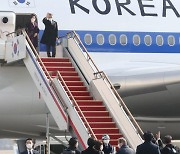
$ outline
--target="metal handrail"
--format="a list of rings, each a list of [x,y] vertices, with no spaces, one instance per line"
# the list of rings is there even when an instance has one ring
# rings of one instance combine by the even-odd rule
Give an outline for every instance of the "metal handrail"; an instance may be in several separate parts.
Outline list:
[[[73,32],[69,32],[68,34],[73,33],[78,41],[81,45],[83,48],[83,49],[85,52],[87,56],[88,62],[90,60],[94,66],[97,71],[97,72],[101,72],[100,71],[98,68],[89,54],[86,48],[80,39],[75,31],[71,31]]]
[[[31,41],[25,30],[22,30],[23,33],[31,47],[33,51],[33,52],[35,55],[37,59],[38,61],[39,59],[40,65],[41,63],[43,70],[44,68],[45,74],[46,72],[49,79],[51,83],[52,81],[52,79],[50,75],[42,61],[39,55]]]
[[[73,101],[73,105],[77,108],[80,113],[80,114],[84,120],[86,124],[86,126],[88,130],[94,139],[97,139],[94,133],[87,120],[81,110],[78,104],[77,103],[77,102],[72,94],[64,80],[59,71],[57,71],[57,77],[59,77],[62,82],[67,90],[67,94],[68,92]]]
[[[9,35],[16,34],[16,30],[15,32],[13,32],[6,34],[7,38]]]
[[[99,72],[99,74],[100,74],[102,78],[106,80],[113,91],[118,100],[120,100],[120,103],[123,108],[125,111],[127,115],[128,115],[132,122],[135,126],[136,129],[138,129],[138,133],[142,136],[143,136],[143,132],[139,125],[136,121],[135,119],[129,110],[124,102],[120,96],[117,92],[117,91],[112,84],[110,80],[107,76],[103,71],[99,71],[99,69],[98,68],[95,64],[93,60],[89,54],[87,50],[80,39],[75,31],[73,31],[69,33],[73,33],[78,41],[81,45],[87,56],[87,59],[90,60],[97,71],[97,73]]]
[[[116,96],[118,100],[120,100],[121,105],[125,110],[128,114],[132,121],[136,126],[135,128],[136,128],[140,131],[138,131],[141,136],[143,136],[143,132],[139,125],[136,121],[135,119],[128,108],[127,107],[123,100],[120,96],[117,91],[112,84],[112,83],[108,77],[105,73],[106,72],[102,71],[98,73],[104,74],[103,75],[113,91]]]
[[[49,79],[50,86],[53,86],[52,82],[53,84],[53,80],[50,74],[47,70],[41,59],[41,58],[36,50],[29,37],[24,29],[23,28],[22,32],[24,36],[25,36],[33,51],[33,52],[35,55],[37,59],[35,60],[38,60],[40,62],[41,66],[44,70],[45,74],[47,74],[47,78]],[[65,111],[66,111],[68,107],[67,107],[65,103],[63,103],[63,104]],[[58,95],[60,94],[56,92],[57,96]],[[54,89],[53,87],[54,91],[57,91]],[[59,96],[58,97],[59,99]]]

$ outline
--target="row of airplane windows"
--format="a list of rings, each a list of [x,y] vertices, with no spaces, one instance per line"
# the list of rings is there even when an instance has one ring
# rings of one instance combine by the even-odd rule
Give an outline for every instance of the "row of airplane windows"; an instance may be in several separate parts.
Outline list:
[[[99,45],[103,45],[105,42],[104,35],[102,34],[98,34],[96,37],[97,44]],[[125,46],[126,44],[127,46],[128,40],[128,39],[126,35],[125,34],[121,34],[123,35],[120,35],[119,40],[120,44]],[[162,35],[157,35],[156,38],[156,44],[159,46],[163,46],[165,41]],[[147,34],[144,38],[144,44],[147,46],[151,46],[152,44],[152,36],[148,35]],[[112,34],[110,34],[109,37],[109,44],[112,45],[116,45],[117,43],[117,39],[116,35]],[[84,37],[84,41],[87,45],[91,45],[92,43],[92,35],[90,34],[86,34]],[[175,44],[175,37],[173,35],[169,35],[167,39],[167,42],[169,46],[174,46]],[[133,43],[135,46],[139,46],[141,43],[141,39],[139,35],[134,35],[133,38]]]

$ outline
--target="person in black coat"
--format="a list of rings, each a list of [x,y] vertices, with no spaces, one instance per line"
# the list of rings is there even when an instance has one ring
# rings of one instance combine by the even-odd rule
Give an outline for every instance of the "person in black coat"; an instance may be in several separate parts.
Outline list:
[[[69,143],[69,147],[63,151],[63,154],[80,154],[80,151],[77,150],[78,145],[78,141],[76,137],[72,137],[71,139],[70,137]]]
[[[33,140],[31,138],[27,138],[29,139],[26,139],[26,150],[20,154],[39,154],[39,152],[33,149]]]
[[[38,36],[39,30],[37,22],[36,15],[34,14],[32,14],[30,18],[30,22],[27,23],[26,28],[27,33],[32,43],[36,49],[37,51],[38,43]]]
[[[95,144],[95,140],[93,138],[89,138],[87,142],[87,143],[89,147],[80,153],[83,154],[99,154],[99,151],[94,148]]]
[[[145,142],[141,144],[138,146],[137,145],[136,154],[161,154],[158,146],[153,143],[152,144],[153,134],[150,132],[145,132],[144,134],[144,138]]]
[[[128,146],[127,143],[126,139],[122,137],[118,139],[118,145],[119,149],[117,153],[115,154],[135,154],[135,151]]]
[[[102,142],[97,140],[96,142],[95,140],[95,144],[94,148],[99,151],[99,154],[104,154],[103,150],[102,152],[103,148],[103,143]]]
[[[51,13],[47,13],[47,15],[43,20],[44,26],[45,24],[45,29],[40,42],[41,42],[41,43],[46,45],[47,55],[49,57],[55,57],[56,55],[56,41],[58,38],[58,27],[57,22],[52,19],[52,15]],[[52,55],[50,54],[50,50],[52,47]]]
[[[115,148],[108,142],[110,142],[110,138],[108,134],[104,134],[102,137],[103,145],[103,150],[101,150],[105,153],[103,154],[114,154],[115,152]]]
[[[176,147],[171,143],[172,137],[170,135],[166,135],[164,138],[164,143],[167,145],[161,150],[161,154],[172,154],[175,153],[173,154],[177,153]]]

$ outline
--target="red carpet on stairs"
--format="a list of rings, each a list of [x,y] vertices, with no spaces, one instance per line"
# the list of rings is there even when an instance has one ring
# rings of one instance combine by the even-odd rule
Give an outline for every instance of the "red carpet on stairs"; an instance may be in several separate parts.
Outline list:
[[[109,135],[111,139],[110,143],[114,146],[117,146],[117,139],[122,136],[122,135],[116,125],[112,118],[110,117],[109,113],[101,100],[94,100],[87,89],[88,89],[84,84],[77,72],[68,58],[41,58],[42,61],[49,73],[50,73],[52,78],[56,76],[56,71],[60,71],[60,73],[76,101],[81,110],[86,118],[86,119],[91,127],[95,135],[98,140],[101,140],[103,134],[107,134]],[[67,89],[64,84],[65,91],[67,91]]]

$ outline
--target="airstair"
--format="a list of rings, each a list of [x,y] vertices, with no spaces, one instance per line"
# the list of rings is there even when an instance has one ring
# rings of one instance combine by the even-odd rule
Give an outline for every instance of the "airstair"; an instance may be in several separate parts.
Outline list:
[[[90,136],[101,141],[102,134],[109,134],[111,139],[110,143],[115,146],[117,146],[117,139],[123,136],[127,139],[130,146],[134,149],[136,149],[137,145],[141,144],[142,140],[141,136],[143,132],[116,91],[105,73],[99,70],[88,53],[86,49],[75,32],[69,32],[65,38],[64,36],[62,45],[63,47],[64,56],[60,58],[50,58],[40,57],[33,46],[25,31],[23,31],[23,35],[15,36],[6,41],[6,47],[4,59],[7,63],[11,63],[21,59],[23,60],[33,80],[41,94],[60,130],[68,130],[72,135],[77,137],[82,149],[87,148],[87,140]]]

